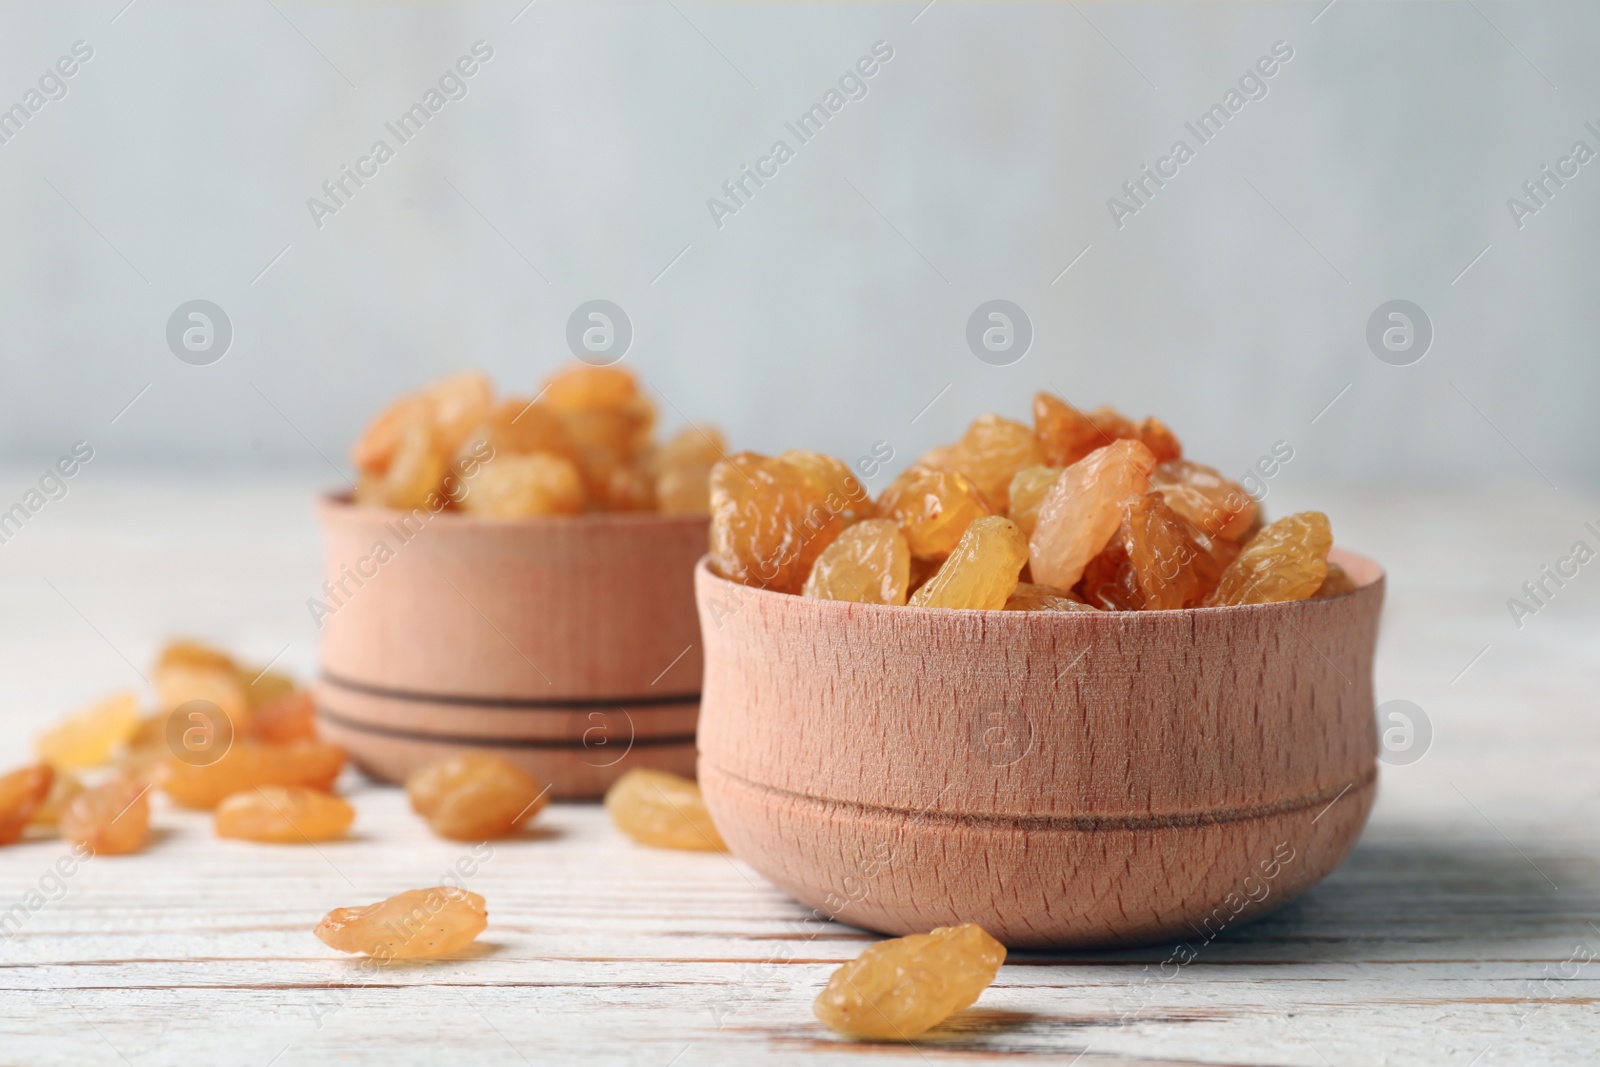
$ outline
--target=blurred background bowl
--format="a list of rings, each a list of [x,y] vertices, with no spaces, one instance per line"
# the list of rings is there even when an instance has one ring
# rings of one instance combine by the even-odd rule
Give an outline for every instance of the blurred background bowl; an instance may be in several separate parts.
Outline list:
[[[597,797],[628,768],[648,766],[691,775],[702,663],[690,573],[708,538],[705,517],[626,513],[516,520],[364,507],[330,496],[318,505],[326,542],[325,585],[316,611],[322,627],[319,721],[322,734],[345,748],[364,771],[394,782],[426,762],[466,749],[494,751],[534,774],[557,797]]]

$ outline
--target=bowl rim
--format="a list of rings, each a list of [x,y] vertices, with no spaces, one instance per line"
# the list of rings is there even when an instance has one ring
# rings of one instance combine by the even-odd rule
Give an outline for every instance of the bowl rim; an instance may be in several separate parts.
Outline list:
[[[697,581],[703,576],[735,591],[732,596],[755,595],[762,598],[781,598],[808,603],[819,611],[882,613],[903,613],[909,610],[918,614],[908,617],[932,620],[973,616],[994,619],[1036,620],[1043,617],[1074,621],[1071,625],[1096,625],[1091,620],[1096,618],[1126,620],[1131,618],[1150,620],[1238,617],[1253,613],[1293,611],[1296,605],[1315,603],[1335,604],[1356,595],[1385,589],[1387,570],[1371,557],[1334,546],[1329,558],[1334,562],[1354,561],[1368,577],[1349,592],[1327,597],[1265,603],[1158,610],[1026,611],[916,607],[812,598],[744,584],[722,576],[713,569],[709,552],[696,560],[695,573]]]
[[[390,519],[422,513],[429,524],[442,523],[452,529],[474,529],[542,531],[615,527],[657,527],[673,525],[704,525],[709,523],[709,515],[678,513],[669,514],[655,511],[613,512],[588,512],[572,515],[533,516],[520,518],[498,518],[445,509],[434,511],[422,506],[411,510],[357,503],[349,490],[329,490],[317,493],[314,504],[319,516],[326,520],[363,518],[370,519]]]

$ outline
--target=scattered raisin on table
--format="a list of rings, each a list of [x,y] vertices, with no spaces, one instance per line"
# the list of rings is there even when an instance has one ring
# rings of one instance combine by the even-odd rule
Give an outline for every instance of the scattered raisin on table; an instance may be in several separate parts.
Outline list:
[[[10,844],[18,840],[29,823],[35,820],[38,812],[50,794],[55,774],[49,764],[41,763],[0,776],[0,845]]]
[[[343,768],[346,757],[341,749],[317,740],[299,740],[284,744],[267,744],[248,738],[237,738],[222,757],[209,764],[189,763],[170,754],[160,769],[156,780],[173,801],[183,807],[207,810],[212,809],[225,798],[240,791],[266,785],[297,786],[328,792]]]
[[[462,841],[478,841],[508,836],[536,814],[547,802],[547,792],[532,776],[496,754],[469,753],[440,760],[410,773],[404,783],[412,809],[424,817],[439,836]]]
[[[216,836],[268,843],[299,844],[333,840],[344,836],[355,817],[354,809],[347,801],[327,793],[302,787],[265,785],[229,795],[214,810],[214,828]]]
[[[695,782],[667,772],[647,769],[634,769],[623,775],[607,791],[604,803],[616,826],[638,843],[662,848],[703,851],[726,851],[726,846],[711,820],[699,788]]]
[[[337,908],[327,914],[313,932],[321,941],[338,951],[364,954],[381,960],[437,958],[457,953],[470,944],[487,926],[486,902],[481,895],[460,889],[436,887],[406,891],[371,905],[351,908]]]
[[[1005,948],[976,924],[968,923],[879,942],[836,970],[814,1002],[814,1012],[825,1025],[844,1036],[863,1040],[910,1041],[956,1013],[972,1005],[995,978],[1006,955]]]
[[[67,718],[41,735],[37,742],[37,753],[42,760],[57,768],[74,769],[101,765],[109,761],[116,750],[131,738],[139,726],[138,700],[134,693],[122,690]]]
[[[70,800],[59,818],[58,828],[62,839],[88,846],[95,854],[124,854],[138,851],[148,839],[150,817],[149,784],[118,777],[103,784],[85,789]]]

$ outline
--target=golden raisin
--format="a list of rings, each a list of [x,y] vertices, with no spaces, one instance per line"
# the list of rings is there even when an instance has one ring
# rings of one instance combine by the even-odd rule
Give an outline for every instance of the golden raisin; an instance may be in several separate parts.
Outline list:
[[[651,468],[652,457],[646,455],[632,463],[620,465],[611,468],[605,487],[604,506],[607,510],[623,512],[651,511],[657,508],[655,476]]]
[[[655,491],[659,509],[663,514],[710,514],[710,475],[712,468],[726,455],[726,443],[721,433],[714,427],[687,427],[671,439],[657,452]]]
[[[379,960],[433,958],[454,954],[469,945],[487,926],[486,902],[481,895],[457,888],[439,887],[406,891],[369,906],[333,909],[313,931],[322,942],[341,952],[364,953]]]
[[[383,471],[362,471],[355,497],[357,502],[368,506],[393,508],[406,510],[427,507],[437,499],[436,493],[445,473],[446,462],[431,420],[424,413],[401,431],[390,462]]]
[[[493,455],[546,452],[570,458],[576,450],[560,413],[547,403],[514,397],[505,400],[495,406],[486,420],[469,439],[468,445],[481,441],[486,444]]]
[[[431,422],[433,405],[421,395],[410,395],[398,399],[373,419],[353,446],[350,456],[352,463],[362,475],[381,476],[391,465],[402,438],[408,428],[418,423]]]
[[[616,826],[636,842],[656,847],[685,850],[726,851],[726,846],[711,820],[698,786],[695,782],[664,771],[635,769],[623,775],[607,791],[604,803]]]
[[[1175,435],[1163,422],[1152,416],[1143,420],[1137,427],[1137,438],[1149,448],[1159,464],[1178,459],[1182,457],[1182,447]]]
[[[1088,414],[1087,418],[1099,433],[1104,442],[1108,443],[1118,440],[1139,438],[1139,433],[1133,422],[1109,406],[1101,406]]]
[[[1089,561],[1104,548],[1120,524],[1124,503],[1145,493],[1155,458],[1142,443],[1120,439],[1068,467],[1054,483],[1039,510],[1037,523],[1030,542],[1032,580],[1064,589],[1076,585]]]
[[[827,508],[824,496],[799,469],[783,461],[747,452],[737,454],[713,467],[710,488],[711,504],[710,555],[717,572],[732,580],[790,594],[799,592],[815,560],[843,529],[842,517]]]
[[[877,515],[876,506],[864,486],[841,459],[818,452],[792,449],[780,454],[779,459],[797,469],[808,483],[823,494],[824,507],[841,516],[846,525]]]
[[[547,792],[531,775],[495,754],[469,753],[441,760],[414,771],[407,777],[405,785],[412,809],[424,817],[439,836],[464,841],[476,841],[509,836],[544,806]]]
[[[911,557],[905,538],[891,519],[868,519],[850,526],[825,549],[814,565],[803,587],[803,595],[816,598],[902,606],[906,602]]]
[[[628,369],[618,366],[597,366],[581,362],[567,365],[547,379],[541,395],[545,402],[560,410],[587,410],[624,409],[639,396],[637,379]]]
[[[10,844],[17,840],[49,796],[55,774],[49,764],[42,763],[0,776],[0,845]]]
[[[131,691],[120,691],[63,720],[39,737],[36,746],[39,757],[54,767],[70,769],[97,766],[109,761],[113,753],[137,732],[140,722],[137,697]]]
[[[300,691],[294,677],[282,672],[245,666],[240,666],[239,675],[246,683],[248,701],[252,711],[289,697]]]
[[[1319,512],[1303,512],[1279,520],[1267,526],[1248,543],[1222,573],[1219,585],[1205,603],[1219,606],[1281,602],[1308,598],[1314,595],[1328,577],[1327,556],[1332,544],[1331,528],[1327,517]]]
[[[421,395],[428,402],[436,449],[442,458],[453,456],[472,432],[488,418],[493,408],[493,382],[482,372],[463,372],[438,380],[425,387]]]
[[[1168,506],[1210,536],[1237,542],[1257,518],[1258,505],[1239,484],[1225,477],[1214,468],[1187,460],[1173,460],[1159,464],[1151,473],[1150,490],[1162,493]]]
[[[1171,610],[1199,606],[1217,583],[1221,569],[1193,535],[1193,528],[1164,503],[1160,493],[1149,493],[1125,504],[1120,527],[1106,547],[1085,570],[1082,585],[1086,601],[1105,610]]]
[[[1041,392],[1035,395],[1033,407],[1035,437],[1040,449],[1043,464],[1059,468],[1068,466],[1079,461],[1095,450],[1111,443],[1087,416],[1071,405],[1049,393]]]
[[[352,805],[338,797],[313,789],[269,785],[234,793],[223,800],[215,809],[214,826],[216,836],[270,843],[295,844],[332,840],[343,836],[353,821],[355,813]]]
[[[1327,575],[1321,586],[1319,586],[1314,596],[1320,598],[1335,596],[1354,591],[1357,587],[1355,582],[1339,564],[1330,561],[1327,565]]]
[[[148,836],[150,813],[147,784],[118,777],[104,784],[86,789],[72,798],[59,818],[59,831],[63,839],[86,845],[96,854],[127,854],[142,848]]]
[[[993,509],[973,483],[962,474],[914,465],[896,478],[880,495],[878,506],[881,515],[896,521],[905,535],[912,555],[923,559],[944,560],[954,549],[972,520],[993,514]]]
[[[250,729],[252,735],[262,741],[275,744],[283,744],[298,740],[315,738],[315,702],[310,692],[297,691],[260,706],[256,709]]]
[[[1003,610],[1014,611],[1092,611],[1097,610],[1074,593],[1032,583],[1019,583],[1016,589],[1004,604]]]
[[[482,464],[466,479],[461,504],[467,512],[485,517],[511,519],[547,515],[577,514],[584,509],[584,489],[578,470],[570,460],[552,453],[536,452],[527,454],[503,453]]]
[[[1031,536],[1036,525],[1039,507],[1064,468],[1045,466],[1032,466],[1017,472],[1008,489],[1008,515],[1016,523],[1026,536]]]
[[[1143,598],[1145,610],[1167,610],[1199,606],[1217,584],[1221,570],[1207,550],[1193,535],[1193,527],[1167,505],[1159,493],[1149,493],[1128,504],[1124,514],[1122,533],[1135,585]]]
[[[961,439],[951,446],[937,450],[920,460],[918,464],[960,473],[970,481],[997,512],[1005,512],[1008,506],[1010,484],[1018,472],[1041,464],[1041,449],[1031,429],[1022,423],[993,414],[986,414],[974,420]]]
[[[242,676],[241,670],[231,657],[220,651],[196,642],[180,641],[167,645],[158,658],[153,679],[162,709],[170,711],[192,700],[208,701],[222,711],[237,728],[243,728],[249,723],[251,703],[250,679]]]
[[[71,800],[83,791],[84,787],[81,781],[69,771],[55,771],[47,793],[34,809],[30,821],[32,825],[55,828],[58,824],[60,817]]]
[[[231,794],[264,785],[300,786],[328,792],[345,764],[345,754],[339,748],[314,740],[302,740],[280,745],[269,744],[246,738],[235,739],[222,758],[205,765],[190,763],[172,756],[161,769],[158,783],[173,801],[183,807],[210,810]]]
[[[1028,541],[1014,522],[999,516],[984,516],[970,523],[956,548],[937,572],[909,599],[910,606],[985,610],[1001,610],[1018,585],[1018,576],[1028,557]]]
[[[910,1041],[975,1002],[995,978],[1006,955],[1005,947],[974,923],[937,928],[932,931],[879,942],[836,970],[814,1002],[814,1013],[828,1028],[848,1037],[865,1040]]]

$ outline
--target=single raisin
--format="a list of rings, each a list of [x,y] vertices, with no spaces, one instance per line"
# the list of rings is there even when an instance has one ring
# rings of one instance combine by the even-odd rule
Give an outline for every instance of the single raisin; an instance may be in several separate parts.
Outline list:
[[[141,849],[148,838],[150,815],[149,784],[118,777],[98,786],[87,788],[70,800],[60,817],[58,826],[61,837],[69,841],[86,845],[96,854],[127,854]]]
[[[665,514],[710,514],[710,473],[715,464],[726,456],[726,441],[715,427],[687,427],[663,445],[656,457],[655,491],[659,509]]]
[[[19,838],[49,796],[55,774],[49,764],[42,763],[0,776],[0,845],[12,844]]]
[[[1013,478],[1008,490],[1008,515],[1027,536],[1031,537],[1037,523],[1038,509],[1064,468],[1047,466],[1032,466],[1019,471]]]
[[[265,785],[300,786],[327,792],[343,768],[346,756],[341,749],[315,740],[301,740],[279,745],[265,743],[248,738],[236,738],[224,754],[213,762],[200,765],[170,755],[158,774],[159,785],[175,803],[187,808],[209,810],[233,793]]]
[[[1222,573],[1218,586],[1208,599],[1206,604],[1219,606],[1281,602],[1310,598],[1322,586],[1328,575],[1327,557],[1332,545],[1331,529],[1327,516],[1319,512],[1303,512],[1279,520],[1267,526],[1248,543]]]
[[[1065,467],[1077,462],[1095,450],[1112,443],[1088,417],[1071,405],[1049,393],[1041,392],[1035,395],[1033,407],[1035,438],[1039,445],[1043,464],[1056,467]]]
[[[343,836],[353,821],[355,813],[353,807],[341,798],[314,789],[267,785],[235,793],[225,798],[214,810],[214,829],[217,836],[270,843],[295,844],[332,840]]]
[[[824,505],[849,525],[877,514],[877,508],[864,486],[841,459],[818,452],[793,449],[780,453],[778,458],[798,470],[808,483],[822,493]]]
[[[451,757],[416,770],[407,777],[405,786],[412,808],[428,821],[434,832],[444,837],[467,842],[509,836],[544,806],[547,792],[531,775],[495,754],[471,753]]]
[[[434,958],[455,954],[468,946],[487,927],[487,908],[483,896],[462,889],[437,887],[406,891],[369,906],[336,909],[328,913],[313,932],[322,942],[339,951],[365,954],[380,960]]]
[[[137,697],[131,691],[120,691],[69,717],[47,731],[38,738],[36,749],[40,758],[54,767],[72,769],[102,765],[110,760],[114,752],[128,741],[138,729],[140,722]]]
[[[711,820],[699,788],[695,782],[664,771],[635,768],[619,778],[606,793],[604,803],[616,826],[636,842],[660,848],[707,851],[726,851],[726,846]]]
[[[502,453],[479,465],[465,481],[460,503],[468,513],[491,518],[513,519],[547,515],[577,514],[584,509],[584,487],[577,467],[563,456],[545,452],[524,454]]]
[[[1015,523],[1001,516],[986,516],[974,520],[966,529],[959,544],[934,576],[909,599],[910,606],[986,610],[1001,610],[1018,585],[1018,576],[1028,557],[1028,541]]]
[[[803,595],[815,598],[901,606],[907,602],[910,565],[910,555],[906,540],[894,521],[886,519],[868,519],[848,527],[818,557],[803,587]]]
[[[1161,492],[1168,506],[1212,537],[1238,542],[1257,518],[1258,505],[1239,484],[1227,478],[1214,468],[1190,461],[1178,459],[1161,463],[1150,474],[1150,490]]]
[[[879,514],[897,522],[906,537],[911,554],[922,559],[943,560],[955,549],[968,525],[974,520],[994,513],[987,500],[972,482],[962,474],[917,465],[909,468],[884,489],[878,500]]]
[[[1042,450],[1031,429],[1022,423],[993,414],[986,414],[973,421],[961,439],[951,446],[936,450],[920,459],[918,465],[958,472],[966,477],[998,513],[1008,508],[1010,484],[1019,471],[1042,463]]]
[[[798,593],[817,558],[843,529],[841,516],[827,507],[825,496],[801,470],[781,460],[745,451],[714,465],[710,486],[711,509],[710,558],[718,573],[732,580],[781,592]]]
[[[1104,548],[1119,526],[1124,504],[1145,492],[1155,461],[1148,448],[1134,440],[1118,440],[1068,467],[1055,482],[1041,505],[1030,545],[1030,564],[1033,581],[1068,589],[1077,584],[1087,563]]]
[[[996,977],[1007,950],[975,923],[964,924],[879,942],[836,970],[814,1002],[814,1013],[828,1027],[845,1036],[863,1040],[910,1041],[975,1002]]]

